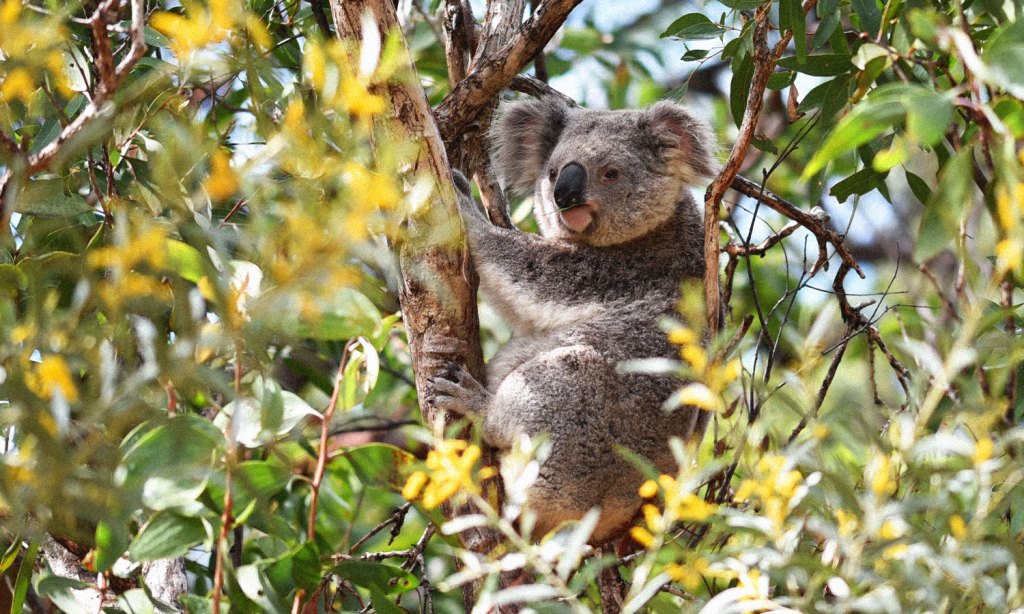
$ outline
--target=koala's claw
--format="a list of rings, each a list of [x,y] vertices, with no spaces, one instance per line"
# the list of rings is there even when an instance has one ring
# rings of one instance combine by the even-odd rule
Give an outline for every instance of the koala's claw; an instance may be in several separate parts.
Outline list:
[[[432,391],[427,400],[437,408],[462,415],[480,414],[484,411],[489,401],[490,393],[470,374],[458,364],[450,363],[441,374],[429,379]]]

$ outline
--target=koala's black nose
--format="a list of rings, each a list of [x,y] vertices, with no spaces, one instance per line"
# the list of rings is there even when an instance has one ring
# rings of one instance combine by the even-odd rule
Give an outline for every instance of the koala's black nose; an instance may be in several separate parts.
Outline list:
[[[580,165],[576,163],[570,163],[561,169],[554,187],[554,199],[559,209],[566,209],[583,203],[587,178],[586,170]]]

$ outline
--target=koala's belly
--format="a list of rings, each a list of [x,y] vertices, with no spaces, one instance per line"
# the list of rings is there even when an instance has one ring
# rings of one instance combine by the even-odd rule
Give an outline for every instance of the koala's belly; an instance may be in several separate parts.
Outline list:
[[[675,473],[675,464],[668,445],[669,437],[691,438],[699,425],[697,410],[685,409],[666,414],[660,407],[680,383],[670,378],[620,373],[612,353],[588,344],[562,345],[550,338],[521,338],[510,343],[488,366],[494,401],[485,420],[485,429],[502,432],[501,440],[510,441],[523,434],[533,437],[544,435],[551,442],[551,451],[529,496],[539,517],[541,533],[568,519],[578,519],[594,506],[603,509],[597,540],[602,532],[615,532],[632,518],[641,504],[637,492],[643,477],[619,451],[624,447],[646,459],[662,472]]]

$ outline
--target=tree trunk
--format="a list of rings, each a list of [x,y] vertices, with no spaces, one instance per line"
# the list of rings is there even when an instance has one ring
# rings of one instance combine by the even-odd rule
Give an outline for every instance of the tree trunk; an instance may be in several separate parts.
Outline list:
[[[383,93],[390,101],[391,115],[388,127],[394,136],[420,143],[417,170],[427,170],[434,180],[435,193],[425,213],[409,220],[407,237],[400,254],[403,285],[399,296],[411,350],[419,401],[425,418],[439,434],[450,418],[432,406],[430,379],[442,373],[450,363],[459,364],[480,381],[484,381],[476,300],[477,279],[470,263],[456,206],[448,153],[462,161],[462,137],[470,132],[477,143],[500,94],[543,47],[580,0],[552,0],[540,3],[532,18],[520,25],[518,16],[524,11],[521,0],[489,2],[485,34],[497,37],[492,41],[474,41],[474,27],[468,7],[457,0],[447,2],[448,18],[462,20],[461,40],[448,40],[449,69],[454,79],[460,78],[437,111],[447,118],[437,122],[417,77],[388,85]],[[392,0],[330,0],[339,38],[363,40],[363,16],[368,14],[382,39],[400,30]],[[483,555],[491,552],[498,543],[498,534],[488,530],[471,530],[461,535],[465,547]],[[469,147],[465,171],[488,178],[482,145]],[[403,39],[402,51],[409,74],[416,75],[414,64]],[[494,449],[485,450],[484,463],[497,465]],[[492,180],[480,181],[487,184],[484,195],[496,198]],[[471,513],[471,509],[445,510],[451,516]],[[475,599],[471,589],[464,594],[468,606]],[[477,54],[471,64],[465,65],[475,47]],[[488,203],[493,220],[496,203]]]

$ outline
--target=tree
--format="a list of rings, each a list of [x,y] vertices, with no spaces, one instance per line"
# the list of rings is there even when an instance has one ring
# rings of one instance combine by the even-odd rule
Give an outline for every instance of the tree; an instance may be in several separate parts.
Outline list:
[[[605,24],[600,5],[570,0],[463,2],[312,2],[212,0],[185,4],[106,1],[64,6],[7,0],[0,7],[0,330],[0,395],[6,444],[0,459],[4,609],[149,610],[158,602],[191,611],[516,608],[524,602],[555,609],[755,611],[965,611],[1020,608],[1021,505],[1018,308],[1024,229],[1024,86],[1016,66],[1024,56],[1020,3],[735,1],[719,16],[660,2]],[[451,167],[474,178],[492,222],[531,225],[489,174],[483,137],[503,90],[546,96],[582,80],[612,108],[685,95],[712,118],[730,151],[705,197],[705,301],[681,305],[681,323],[665,323],[681,360],[632,366],[679,373],[681,390],[666,404],[696,404],[715,414],[701,446],[679,449],[680,473],[652,476],[639,490],[651,501],[630,534],[637,551],[625,556],[587,549],[588,518],[535,545],[520,537],[512,521],[529,512],[529,501],[497,502],[493,475],[521,484],[536,470],[544,442],[532,442],[499,459],[475,442],[472,427],[433,412],[428,378],[455,361],[478,375],[504,328],[476,306],[474,280],[452,202]]]

